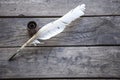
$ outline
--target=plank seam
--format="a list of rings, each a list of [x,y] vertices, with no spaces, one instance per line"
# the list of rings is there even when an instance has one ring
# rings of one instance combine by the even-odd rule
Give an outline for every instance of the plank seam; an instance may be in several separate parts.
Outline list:
[[[105,79],[120,79],[120,77],[42,77],[40,78],[2,78],[0,79],[13,80],[22,80],[20,79],[24,80],[22,79],[26,80],[31,79],[29,80],[38,79],[102,79],[100,80]]]
[[[49,45],[47,46],[28,46],[25,48],[29,47],[27,48],[32,47],[36,48],[41,47],[114,47],[112,46],[116,47],[120,47],[120,45]],[[22,46],[20,46],[0,46],[0,48],[18,48]]]
[[[63,16],[58,15],[60,16],[0,16],[0,18],[59,18]],[[102,17],[115,16],[120,16],[120,15],[85,15],[81,17]]]

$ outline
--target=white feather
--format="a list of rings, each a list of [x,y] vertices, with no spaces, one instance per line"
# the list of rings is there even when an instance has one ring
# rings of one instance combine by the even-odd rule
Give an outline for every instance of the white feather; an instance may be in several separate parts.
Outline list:
[[[85,5],[86,4],[83,4],[78,6],[74,9],[73,9],[66,14],[64,16],[53,22],[49,23],[41,28],[38,32],[39,35],[38,35],[36,39],[45,40],[49,39],[55,36],[63,31],[67,25],[68,25],[73,21],[80,17],[80,16],[84,15]],[[39,44],[39,42],[35,40],[35,41],[32,42],[35,44]]]

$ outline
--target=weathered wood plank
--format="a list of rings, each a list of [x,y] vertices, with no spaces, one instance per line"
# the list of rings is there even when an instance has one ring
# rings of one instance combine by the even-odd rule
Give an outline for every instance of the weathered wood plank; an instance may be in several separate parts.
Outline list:
[[[44,44],[40,44],[40,46],[47,46],[64,45],[100,45],[107,44],[109,45],[118,44],[119,46],[120,42],[120,23],[120,17],[116,16],[117,17],[82,17],[82,18],[77,20],[74,22],[61,33],[53,38],[50,39],[44,42]],[[37,22],[39,27],[41,27],[46,24],[57,19],[58,18],[1,18],[0,21],[0,45],[1,47],[10,46],[20,46],[29,39],[28,36],[26,27],[28,22],[32,20]]]
[[[30,47],[26,49],[21,53],[22,55],[17,57],[16,60],[9,62],[7,60],[9,56],[13,54],[16,50],[16,48],[0,48],[0,77],[3,78],[15,78],[34,77],[75,77],[120,77],[120,47],[40,47],[36,48]]]
[[[78,5],[84,3],[88,6],[85,7],[87,8],[86,10],[86,14],[84,15],[120,15],[120,1],[118,0],[21,0],[23,1],[19,0],[0,0],[0,16],[17,16],[21,15],[30,16],[61,16],[63,15],[70,10],[74,8]]]

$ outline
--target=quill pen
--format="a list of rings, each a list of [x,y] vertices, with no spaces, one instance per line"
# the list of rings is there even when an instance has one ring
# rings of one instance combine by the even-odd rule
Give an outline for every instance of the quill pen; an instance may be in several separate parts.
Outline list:
[[[70,11],[62,17],[54,21],[49,23],[44,26],[31,38],[25,43],[21,46],[22,47],[18,49],[17,52],[12,55],[9,59],[9,61],[13,59],[23,48],[24,50],[24,47],[31,43],[35,44],[33,45],[40,44],[40,41],[38,40],[46,40],[51,38],[55,36],[63,31],[67,25],[68,25],[73,21],[80,17],[80,16],[84,15],[85,5],[86,4],[81,4],[83,5],[80,5]]]

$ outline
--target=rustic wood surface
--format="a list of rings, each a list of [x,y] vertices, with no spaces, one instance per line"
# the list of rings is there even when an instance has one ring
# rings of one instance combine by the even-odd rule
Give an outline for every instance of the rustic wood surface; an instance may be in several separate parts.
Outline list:
[[[0,0],[0,16],[23,16],[21,15],[28,16],[60,16],[64,14],[73,8],[74,8],[79,5],[83,3],[84,3],[88,6],[86,6],[87,10],[86,8],[86,14],[84,15],[120,15],[120,0]]]
[[[57,78],[81,77],[86,78],[94,77],[98,78],[100,77],[107,78],[117,78],[112,80],[119,80],[120,76],[120,0],[0,0],[0,78],[50,78],[48,77]],[[32,45],[30,45],[24,49],[25,50],[21,52],[21,55],[17,56],[15,60],[10,62],[6,60],[25,42],[29,39],[27,32],[27,23],[30,21],[36,21],[39,27],[43,27],[46,24],[57,19],[61,16],[63,15],[73,8],[82,3],[84,3],[88,6],[86,6],[85,16],[84,16],[70,24],[62,33],[49,40],[45,41],[41,44],[36,47]],[[98,79],[94,79],[95,80],[100,80]],[[93,79],[89,79],[89,80],[93,80]],[[106,80],[108,79],[104,79],[102,80]]]
[[[116,16],[117,17],[82,17],[82,18],[77,20],[74,22],[69,26],[60,34],[46,41],[44,41],[44,43],[37,46],[48,46],[71,45],[106,45],[104,44],[111,45],[115,45],[113,44],[119,45],[120,43],[120,24],[120,17]],[[28,36],[26,28],[27,28],[27,23],[32,20],[37,22],[38,26],[41,27],[46,24],[57,19],[58,18],[4,18],[6,19],[1,18],[0,21],[1,26],[0,29],[0,47],[13,46],[20,46],[24,43],[29,39]]]
[[[120,76],[119,72],[120,72],[119,66],[120,62],[120,47],[36,47],[38,48],[29,47],[22,52],[21,55],[17,56],[15,60],[10,62],[6,61],[10,55],[12,55],[16,50],[16,48],[0,48],[0,56],[1,54],[0,61],[0,77],[13,78],[13,77],[17,78],[24,77],[62,77],[66,76],[71,77],[118,77]]]

